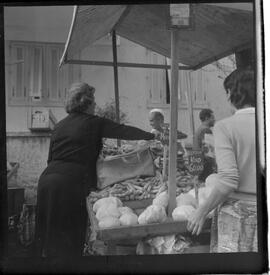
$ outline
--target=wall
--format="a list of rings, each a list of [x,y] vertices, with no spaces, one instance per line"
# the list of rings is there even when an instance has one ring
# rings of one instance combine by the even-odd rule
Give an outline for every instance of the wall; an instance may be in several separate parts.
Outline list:
[[[11,135],[7,137],[7,159],[12,162],[18,162],[20,166],[19,167],[17,177],[17,186],[25,188],[25,196],[26,202],[31,203],[36,203],[36,194],[38,178],[46,166],[49,144],[49,135],[32,136],[16,135]]]

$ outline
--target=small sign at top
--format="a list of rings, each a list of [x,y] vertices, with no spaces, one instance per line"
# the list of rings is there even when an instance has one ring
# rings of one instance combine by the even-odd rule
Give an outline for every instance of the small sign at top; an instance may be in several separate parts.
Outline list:
[[[183,28],[190,27],[191,25],[191,5],[189,4],[170,4],[170,23],[171,27]]]
[[[191,150],[189,154],[189,170],[190,174],[194,175],[195,176],[200,174],[204,169],[204,161],[202,152],[198,150]]]

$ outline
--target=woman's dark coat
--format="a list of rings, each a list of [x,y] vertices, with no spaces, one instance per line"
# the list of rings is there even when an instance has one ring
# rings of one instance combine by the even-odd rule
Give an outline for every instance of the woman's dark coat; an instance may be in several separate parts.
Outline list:
[[[40,177],[38,185],[36,225],[36,252],[38,255],[51,256],[75,256],[82,255],[82,251],[85,238],[87,215],[85,202],[85,198],[90,190],[95,190],[97,178],[96,173],[96,164],[102,145],[102,138],[114,138],[130,140],[138,140],[142,139],[147,140],[153,139],[154,135],[134,127],[120,124],[114,122],[97,116],[80,113],[72,113],[57,124],[52,134],[51,138],[48,161],[48,165]]]

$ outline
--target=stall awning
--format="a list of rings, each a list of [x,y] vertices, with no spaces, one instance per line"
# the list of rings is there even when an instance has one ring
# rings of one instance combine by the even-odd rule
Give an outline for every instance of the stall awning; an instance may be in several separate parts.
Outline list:
[[[169,4],[161,4],[151,5],[147,4],[145,5],[107,5],[75,6],[72,22],[69,35],[61,63],[68,63],[69,60],[75,59],[76,54],[86,47],[91,45],[97,40],[114,30],[116,34],[156,52],[170,58],[171,51],[171,47],[169,23]],[[194,26],[191,30],[180,29],[178,33],[179,39],[179,50],[178,61],[183,64],[192,68],[196,69],[235,52],[252,47],[253,43],[253,7],[252,3],[231,3],[223,5],[205,4],[193,4]]]

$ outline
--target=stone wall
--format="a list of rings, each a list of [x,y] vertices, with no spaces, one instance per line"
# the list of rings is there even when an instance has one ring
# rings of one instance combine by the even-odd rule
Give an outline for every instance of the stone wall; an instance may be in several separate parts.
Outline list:
[[[40,175],[45,168],[48,154],[49,144],[49,135],[45,134],[31,135],[31,133],[26,133],[24,134],[20,133],[16,134],[15,133],[11,134],[7,134],[7,160],[11,162],[18,162],[20,166],[17,173],[17,186],[25,188],[25,197],[26,203],[36,203],[36,196],[38,179]]]

